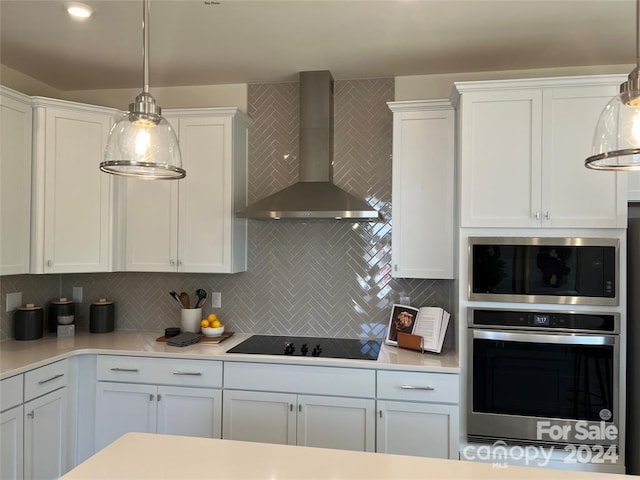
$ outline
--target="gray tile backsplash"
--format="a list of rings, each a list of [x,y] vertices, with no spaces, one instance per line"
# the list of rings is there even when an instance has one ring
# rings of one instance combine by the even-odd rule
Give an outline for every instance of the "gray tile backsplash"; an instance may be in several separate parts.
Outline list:
[[[73,286],[83,286],[84,303],[76,309],[77,329],[88,328],[90,302],[102,297],[113,299],[116,306],[116,329],[161,329],[179,325],[179,305],[168,295],[169,290],[193,292],[198,288],[222,292],[222,308],[214,310],[207,304],[204,313],[216,312],[230,330],[268,334],[286,334],[343,337],[384,337],[391,305],[402,296],[409,296],[414,306],[440,306],[450,311],[453,300],[453,280],[400,280],[391,278],[391,168],[392,116],[385,102],[393,100],[394,79],[336,81],[335,102],[334,182],[346,190],[365,199],[382,213],[384,221],[379,223],[342,223],[335,221],[267,221],[249,220],[249,242],[248,271],[234,275],[138,273],[127,272],[102,274],[30,275],[2,277],[0,281],[0,339],[13,337],[12,315],[4,312],[7,292],[23,291],[23,302],[43,304],[60,295],[71,297]],[[255,120],[250,131],[249,158],[249,201],[254,201],[289,185],[297,180],[298,130],[298,83],[249,85],[249,115]]]

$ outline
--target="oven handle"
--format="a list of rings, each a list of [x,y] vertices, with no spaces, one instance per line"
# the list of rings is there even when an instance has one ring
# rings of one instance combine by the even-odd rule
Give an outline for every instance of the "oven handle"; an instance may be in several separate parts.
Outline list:
[[[504,341],[534,343],[564,344],[583,345],[615,345],[616,341],[615,337],[603,335],[592,335],[557,334],[522,333],[504,332],[481,330],[473,329],[473,339],[480,339]]]

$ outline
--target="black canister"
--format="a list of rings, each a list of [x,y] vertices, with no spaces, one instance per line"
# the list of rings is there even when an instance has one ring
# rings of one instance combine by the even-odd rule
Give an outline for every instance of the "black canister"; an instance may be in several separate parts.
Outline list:
[[[16,340],[32,340],[42,338],[44,327],[44,313],[42,307],[36,306],[33,304],[28,304],[23,307],[18,307],[14,315],[14,336]]]
[[[97,301],[92,303],[90,307],[90,333],[104,333],[113,332],[115,325],[115,320],[114,303],[103,298]]]
[[[51,301],[49,307],[47,324],[48,323],[49,332],[56,333],[58,325],[69,325],[74,323],[75,313],[75,305],[73,301],[63,297],[59,299]]]

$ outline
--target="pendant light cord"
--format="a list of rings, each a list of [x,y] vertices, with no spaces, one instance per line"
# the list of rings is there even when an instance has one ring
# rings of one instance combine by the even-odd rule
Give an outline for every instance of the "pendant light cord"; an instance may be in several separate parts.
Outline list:
[[[149,45],[149,28],[150,0],[144,0],[143,3],[143,77],[143,93],[149,93],[149,61],[148,57]],[[640,0],[637,1],[640,3]]]

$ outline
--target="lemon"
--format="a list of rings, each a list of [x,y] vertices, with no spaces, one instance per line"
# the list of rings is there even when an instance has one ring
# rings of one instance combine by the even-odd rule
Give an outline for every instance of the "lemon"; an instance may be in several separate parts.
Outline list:
[[[208,316],[208,320],[212,322],[216,320],[217,320],[217,318],[216,314],[212,313]]]
[[[209,321],[207,319],[203,319],[200,324],[201,326],[202,327],[207,328],[209,325]]]
[[[212,326],[213,328],[217,328],[222,327],[222,325],[220,321],[216,319],[216,320],[213,321]]]

